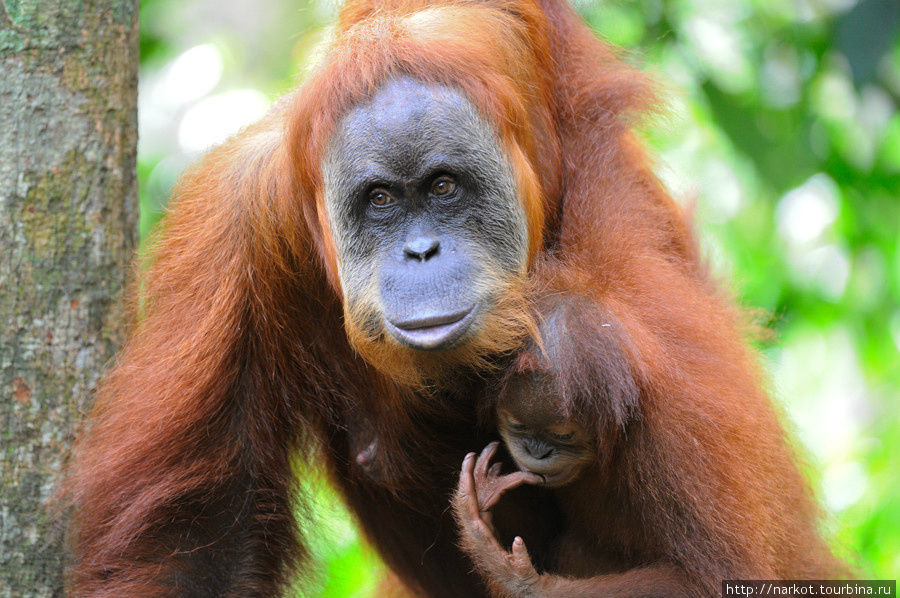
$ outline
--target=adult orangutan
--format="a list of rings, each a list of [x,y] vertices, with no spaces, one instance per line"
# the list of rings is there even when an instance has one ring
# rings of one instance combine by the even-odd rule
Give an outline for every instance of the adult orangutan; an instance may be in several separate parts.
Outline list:
[[[628,128],[626,116],[648,101],[647,85],[599,43],[563,0],[349,0],[339,18],[336,35],[318,70],[262,120],[207,155],[182,179],[135,292],[140,294],[130,339],[99,391],[91,423],[78,446],[65,489],[73,509],[71,592],[76,596],[274,596],[308,563],[302,531],[305,501],[294,484],[298,462],[326,470],[389,568],[413,591],[430,597],[484,596],[489,592],[457,545],[457,532],[448,508],[463,456],[495,438],[494,425],[477,417],[489,381],[534,332],[541,313],[580,306],[565,322],[564,358],[549,367],[587,426],[609,439],[619,468],[602,505],[612,531],[609,549],[627,566],[648,559],[661,559],[712,594],[722,577],[826,577],[834,565],[816,530],[816,510],[738,331],[738,317],[699,267],[687,219],[665,193]],[[502,543],[522,535],[537,569],[552,567],[560,510],[538,487],[511,492],[492,522]],[[378,441],[378,481],[360,472],[348,430],[363,413]],[[635,396],[619,394],[616,380],[634,379]],[[624,537],[646,539],[643,552],[628,551]]]

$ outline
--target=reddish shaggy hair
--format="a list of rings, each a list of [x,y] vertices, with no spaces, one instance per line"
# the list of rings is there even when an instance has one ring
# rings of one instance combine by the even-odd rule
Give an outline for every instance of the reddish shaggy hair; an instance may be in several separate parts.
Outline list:
[[[339,117],[390,77],[402,74],[460,89],[496,128],[514,167],[531,232],[531,267],[526,293],[537,302],[570,295],[591,306],[567,324],[579,350],[561,363],[559,375],[580,391],[571,404],[602,430],[617,398],[597,384],[612,367],[633,371],[640,396],[619,444],[610,515],[640,513],[609,541],[626,555],[639,544],[646,558],[666,559],[687,571],[711,597],[722,578],[828,577],[840,570],[817,532],[817,511],[758,375],[754,360],[738,336],[739,316],[716,291],[699,265],[687,219],[658,182],[623,117],[649,98],[648,86],[596,39],[563,0],[348,0],[339,19],[338,32],[320,70],[260,122],[209,153],[183,177],[155,240],[151,265],[138,273],[141,316],[99,391],[89,426],[79,442],[64,488],[65,499],[74,506],[70,587],[73,596],[273,596],[281,592],[309,558],[298,526],[307,503],[298,493],[296,464],[325,469],[358,518],[367,537],[401,580],[424,596],[485,596],[486,590],[459,549],[446,506],[463,456],[496,436],[492,425],[478,425],[476,404],[487,391],[482,371],[462,373],[427,399],[398,384],[389,367],[377,372],[354,351],[345,336],[335,253],[322,203],[320,163]],[[555,507],[524,488],[520,498],[510,497],[510,518],[495,521],[502,538],[523,535],[536,562],[550,563]],[[391,481],[386,488],[368,482],[353,465],[347,426],[361,412],[371,419]],[[610,358],[600,322],[615,321],[624,360]]]

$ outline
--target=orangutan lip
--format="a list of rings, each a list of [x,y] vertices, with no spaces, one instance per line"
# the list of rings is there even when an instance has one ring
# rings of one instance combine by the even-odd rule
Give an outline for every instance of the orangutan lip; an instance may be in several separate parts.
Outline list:
[[[559,475],[551,475],[539,474],[541,478],[541,482],[540,485],[545,486],[552,487],[556,487],[564,479]]]
[[[465,332],[474,320],[476,309],[472,306],[466,309],[454,312],[418,317],[396,322],[386,321],[388,329],[397,340],[414,349],[427,350],[441,349],[458,340]]]
[[[565,474],[556,473],[548,474],[536,472],[526,469],[523,470],[526,471],[537,476],[541,479],[540,485],[548,485],[552,486],[566,479]]]
[[[403,321],[392,322],[393,325],[400,329],[407,331],[444,326],[453,324],[461,320],[473,310],[471,306],[465,309],[444,314],[437,314],[415,318],[411,318]]]

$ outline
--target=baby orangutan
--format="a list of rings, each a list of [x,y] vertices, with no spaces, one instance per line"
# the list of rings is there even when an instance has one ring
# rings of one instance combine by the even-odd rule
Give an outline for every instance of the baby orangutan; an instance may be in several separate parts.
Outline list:
[[[531,596],[550,598],[602,597],[607,598],[687,597],[693,595],[680,568],[666,564],[655,564],[651,555],[630,552],[619,539],[615,524],[623,521],[624,513],[607,512],[609,490],[604,482],[605,466],[597,449],[598,438],[578,422],[563,417],[558,398],[548,378],[538,374],[515,375],[501,395],[495,411],[500,435],[519,471],[501,476],[501,463],[489,464],[500,443],[490,443],[477,458],[470,452],[463,461],[457,492],[453,500],[454,513],[460,527],[461,547],[470,557],[494,596],[510,597]],[[554,494],[564,518],[563,527],[553,547],[552,572],[539,573],[532,564],[523,539],[516,536],[508,553],[498,541],[492,524],[491,510],[504,493],[522,484],[542,485]]]

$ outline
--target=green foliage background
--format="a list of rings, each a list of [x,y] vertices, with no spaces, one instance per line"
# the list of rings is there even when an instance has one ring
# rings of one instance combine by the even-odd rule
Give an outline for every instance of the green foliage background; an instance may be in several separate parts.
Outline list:
[[[759,347],[773,382],[773,390],[811,463],[809,471],[831,516],[829,524],[837,545],[871,577],[894,578],[900,570],[900,392],[900,116],[895,109],[900,95],[900,4],[894,0],[619,0],[601,2],[579,1],[575,5],[598,34],[626,49],[624,57],[652,74],[667,89],[663,109],[643,126],[644,136],[658,160],[660,174],[675,196],[695,211],[698,230],[713,266],[744,304],[765,314],[775,335]],[[140,177],[142,234],[159,218],[177,174],[207,145],[230,133],[301,79],[334,16],[335,5],[323,0],[144,0],[141,4],[142,52]],[[379,571],[376,558],[361,545],[349,517],[324,484],[310,480],[308,490],[317,498],[315,551],[323,562],[323,575],[297,590],[301,595],[368,596]]]

